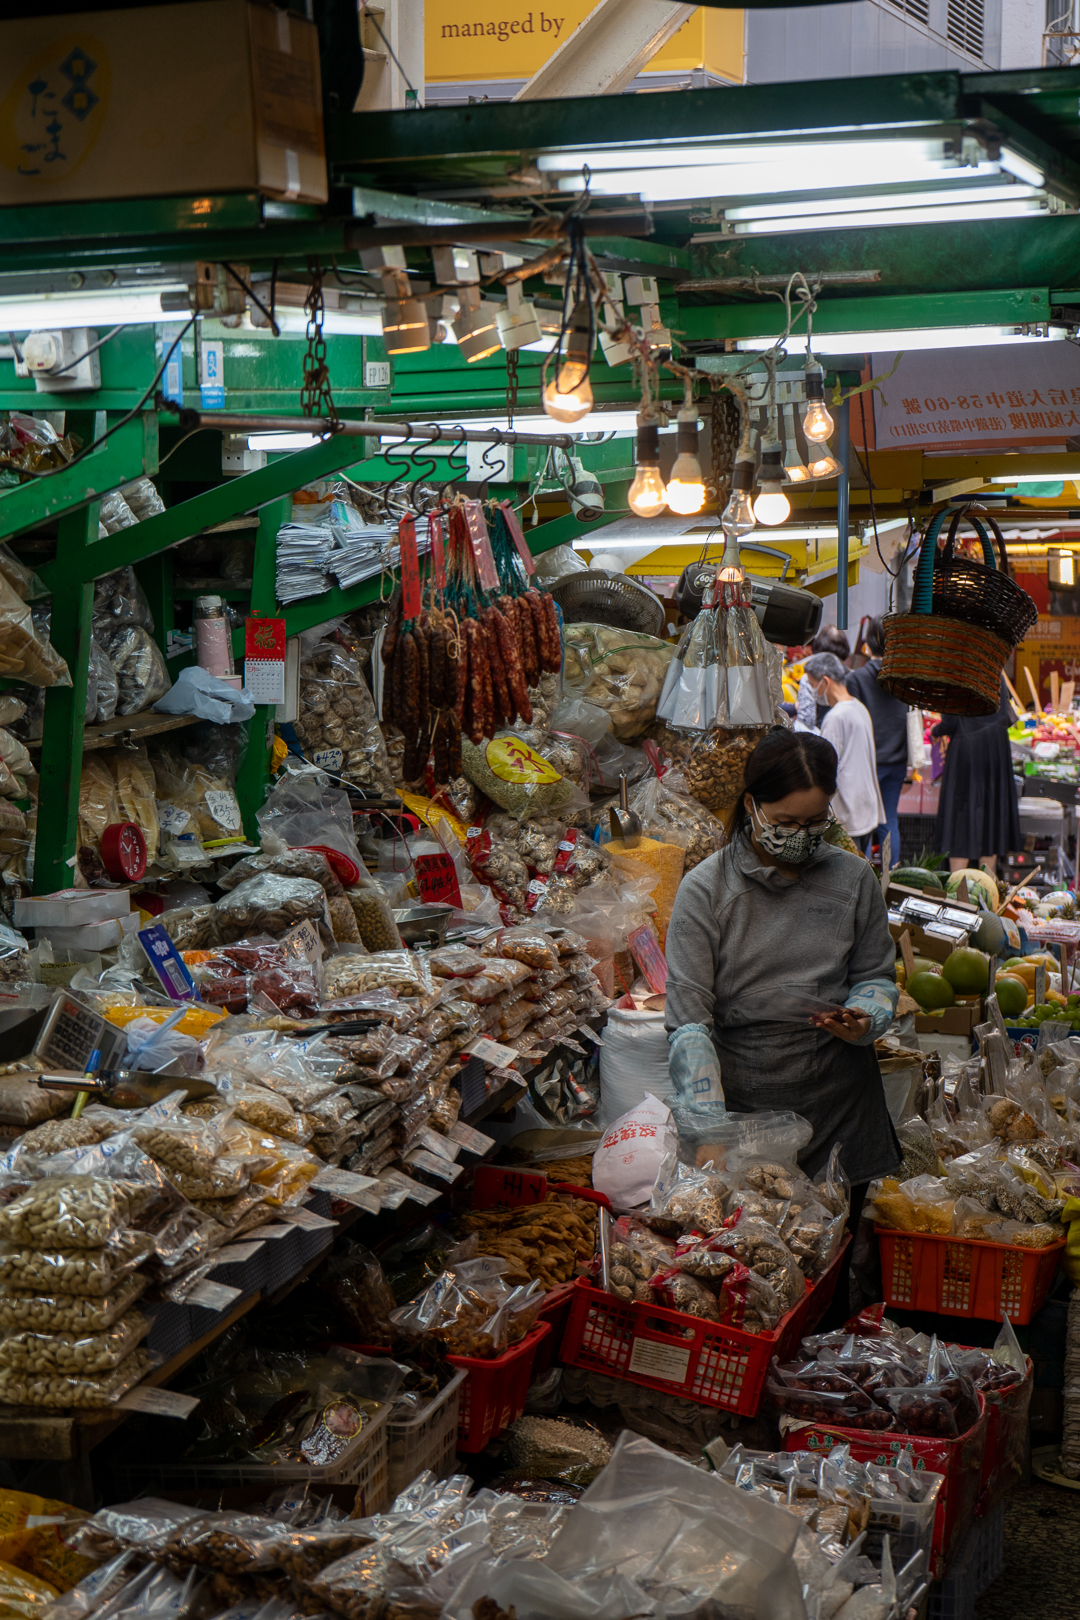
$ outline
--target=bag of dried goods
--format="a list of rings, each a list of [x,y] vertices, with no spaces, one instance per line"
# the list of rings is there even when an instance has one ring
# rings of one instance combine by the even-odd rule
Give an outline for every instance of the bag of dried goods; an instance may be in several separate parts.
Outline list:
[[[550,814],[587,803],[585,796],[544,757],[526,744],[517,732],[505,731],[476,747],[466,738],[462,739],[463,774],[495,803],[520,820],[532,819],[538,814]]]
[[[373,700],[355,655],[346,647],[336,623],[305,634],[301,639],[300,690],[300,713],[292,728],[306,758],[353,786],[393,796],[393,785],[385,743],[378,721]]]
[[[100,856],[102,834],[107,826],[119,823],[122,819],[115,781],[104,758],[98,752],[91,752],[84,757],[80,781],[78,827],[78,842],[81,850],[86,850]]]
[[[703,804],[691,796],[685,776],[681,771],[668,771],[662,776],[651,773],[630,796],[629,807],[639,816],[644,834],[661,842],[678,844],[684,851],[683,872],[687,872],[726,844],[727,836],[722,822]]]
[[[747,759],[765,733],[765,727],[742,728],[716,727],[694,736],[691,754],[683,767],[683,778],[690,794],[724,823],[728,822],[744,789],[744,772]]]
[[[234,889],[244,880],[264,872],[269,872],[285,877],[297,877],[311,879],[321,884],[328,898],[341,896],[344,891],[340,880],[335,873],[325,855],[316,850],[305,848],[290,848],[278,854],[262,853],[243,857],[218,879],[219,887],[227,891]]]
[[[115,714],[122,716],[137,714],[149,708],[169,690],[172,683],[162,654],[148,631],[136,624],[123,624],[101,634],[101,645],[113,668],[119,686]]]
[[[565,626],[564,690],[575,696],[587,696],[588,702],[608,711],[615,737],[623,741],[642,735],[655,718],[659,699],[676,650],[671,644],[651,636],[598,624],[574,624]]]
[[[40,634],[32,611],[4,578],[0,575],[0,674],[39,687],[72,684],[67,664],[52,647],[45,634]]]
[[[176,836],[194,835],[202,841],[224,840],[241,833],[242,823],[238,801],[229,778],[212,773],[205,765],[193,763],[185,759],[169,744],[158,744],[149,755],[155,776],[159,818],[163,832]]]
[[[142,831],[146,844],[148,865],[156,860],[159,848],[160,828],[156,804],[156,780],[146,747],[111,750],[103,756],[114,781],[121,819],[135,823]]]

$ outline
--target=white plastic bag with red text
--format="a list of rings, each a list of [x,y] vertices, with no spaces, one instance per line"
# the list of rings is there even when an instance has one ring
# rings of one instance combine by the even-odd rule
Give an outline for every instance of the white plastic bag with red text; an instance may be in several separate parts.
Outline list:
[[[616,1210],[629,1210],[647,1202],[661,1165],[666,1155],[677,1148],[677,1134],[672,1114],[661,1100],[647,1092],[641,1103],[617,1119],[605,1133],[593,1159],[593,1187],[608,1196]]]

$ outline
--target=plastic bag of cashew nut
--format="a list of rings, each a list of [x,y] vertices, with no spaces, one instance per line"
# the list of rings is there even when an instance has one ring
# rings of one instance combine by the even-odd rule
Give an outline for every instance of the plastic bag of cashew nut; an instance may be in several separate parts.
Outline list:
[[[0,1241],[44,1249],[97,1249],[106,1243],[113,1231],[123,1224],[146,1199],[148,1191],[137,1185],[98,1180],[88,1174],[64,1177],[48,1177],[34,1184],[0,1210]]]
[[[138,1310],[128,1310],[108,1328],[94,1333],[48,1333],[25,1329],[6,1333],[0,1341],[0,1367],[8,1367],[24,1372],[67,1374],[81,1378],[91,1374],[110,1371],[117,1367],[146,1335],[153,1323]]]
[[[52,1333],[69,1333],[79,1336],[101,1332],[108,1328],[130,1308],[148,1286],[150,1279],[140,1272],[128,1272],[108,1294],[96,1297],[57,1293],[47,1294],[28,1289],[0,1286],[0,1328],[6,1331],[31,1330]]]
[[[643,834],[660,842],[680,844],[684,851],[684,875],[708,856],[725,846],[728,839],[723,823],[704,805],[691,796],[685,776],[680,772],[670,771],[659,777],[652,773],[636,788],[629,800],[629,808],[640,817]]]
[[[656,637],[599,624],[574,624],[565,626],[564,693],[587,697],[588,702],[608,711],[614,736],[621,741],[641,736],[653,721],[669,666],[675,655],[675,646]]]
[[[115,1367],[99,1374],[66,1374],[51,1371],[39,1362],[33,1370],[16,1370],[0,1363],[0,1402],[59,1408],[98,1408],[110,1406],[141,1381],[161,1359],[138,1347],[133,1350]]]

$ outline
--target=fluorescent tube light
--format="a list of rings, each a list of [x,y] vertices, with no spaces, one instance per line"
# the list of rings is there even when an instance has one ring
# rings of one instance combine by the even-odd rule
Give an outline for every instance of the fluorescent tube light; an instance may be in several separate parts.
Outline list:
[[[1013,327],[944,327],[937,329],[901,329],[886,331],[823,333],[815,329],[813,336],[814,354],[884,353],[888,352],[990,346],[1064,340],[1067,334],[1064,328],[1041,329],[1041,336],[1019,334]],[[778,340],[774,337],[737,339],[741,351],[760,352],[773,348]],[[801,353],[806,351],[806,334],[792,333],[784,344],[788,353]]]
[[[1037,187],[1042,187],[1045,183],[1045,176],[1042,170],[1008,146],[1002,146],[999,161],[1002,169],[1016,176],[1019,180]]]
[[[1030,200],[1035,194],[1033,189],[1014,180],[1004,180],[999,184],[949,187],[934,191],[920,190],[892,194],[887,197],[868,195],[858,197],[827,199],[803,199],[773,203],[757,203],[725,208],[724,215],[727,222],[743,220],[772,220],[819,215],[825,207],[833,214],[906,209],[912,207],[945,207],[960,203],[967,207],[975,203]]]
[[[1014,201],[972,202],[965,204],[896,208],[886,207],[860,212],[858,223],[862,226],[885,226],[921,223],[940,223],[1025,217],[1046,217],[1045,203],[1033,198]],[[734,221],[729,228],[732,236],[752,236],[851,226],[851,216],[833,210],[830,203],[820,203],[823,210],[828,207],[829,211],[806,216]]]
[[[976,180],[1001,176],[999,165],[987,163],[966,168],[907,162],[896,164],[883,161],[843,165],[819,170],[811,186],[802,178],[806,169],[790,163],[766,163],[736,166],[708,166],[655,170],[628,169],[608,172],[590,179],[590,190],[606,195],[636,194],[653,201],[792,193],[811,189],[815,191],[902,183],[917,187],[945,179]],[[557,189],[567,193],[581,190],[580,175],[560,178]]]
[[[116,325],[184,321],[183,313],[164,313],[161,306],[161,292],[186,290],[185,285],[180,283],[150,290],[120,291],[98,294],[43,294],[36,298],[0,299],[0,331],[20,332],[50,328],[97,327],[112,327]]]
[[[841,170],[847,165],[926,165],[938,168],[956,163],[955,158],[945,155],[943,139],[900,137],[891,139],[866,139],[811,141],[714,142],[695,145],[656,144],[605,149],[559,151],[540,155],[536,162],[540,172],[575,173],[587,165],[595,178],[610,171],[648,170],[733,165],[787,165],[790,173],[802,173],[809,158],[827,162],[831,169]]]

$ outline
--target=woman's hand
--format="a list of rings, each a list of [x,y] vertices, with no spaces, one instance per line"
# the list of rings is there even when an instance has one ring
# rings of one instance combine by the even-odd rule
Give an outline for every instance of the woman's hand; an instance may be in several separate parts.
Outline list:
[[[850,1009],[845,1009],[831,1017],[822,1017],[816,1020],[818,1026],[834,1036],[848,1042],[856,1042],[866,1036],[872,1024],[869,1015],[856,1012]]]

